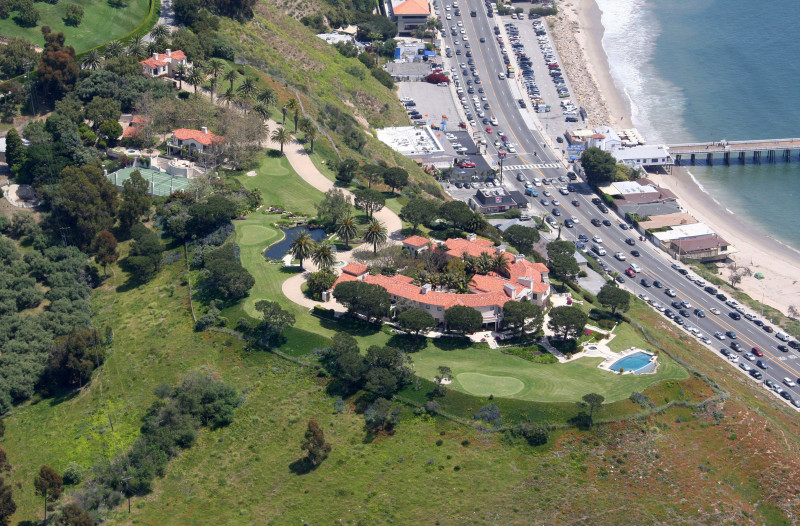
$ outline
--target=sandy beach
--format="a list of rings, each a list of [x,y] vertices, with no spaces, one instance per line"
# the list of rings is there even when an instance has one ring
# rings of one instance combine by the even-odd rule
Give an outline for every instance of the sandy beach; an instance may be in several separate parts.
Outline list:
[[[750,296],[786,313],[790,306],[800,309],[800,252],[773,240],[728,212],[698,186],[686,169],[676,167],[671,174],[658,174],[648,176],[662,186],[669,188],[677,195],[683,207],[699,220],[707,224],[738,249],[733,258],[737,265],[749,268],[752,275],[744,277],[738,287]],[[566,0],[560,4],[561,12],[559,16],[548,18],[554,39],[577,100],[586,109],[590,126],[607,124],[619,129],[632,127],[630,106],[611,75],[607,56],[602,44],[604,30],[601,21],[601,12],[595,0]],[[759,280],[752,276],[761,272],[766,278]],[[727,267],[720,270],[726,279],[729,271]]]

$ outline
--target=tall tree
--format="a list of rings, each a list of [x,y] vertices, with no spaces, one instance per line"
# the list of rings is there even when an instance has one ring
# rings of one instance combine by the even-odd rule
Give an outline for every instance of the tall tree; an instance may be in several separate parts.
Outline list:
[[[438,211],[439,205],[436,200],[420,198],[411,199],[401,210],[400,217],[406,222],[411,223],[414,235],[416,234],[420,224],[428,224],[435,218]]]
[[[284,145],[289,143],[292,141],[292,137],[290,133],[282,126],[277,129],[273,131],[270,137],[273,142],[277,142],[280,146],[280,152],[282,156],[284,152]]]
[[[385,196],[379,191],[367,188],[368,189],[359,189],[354,192],[354,205],[357,209],[365,211],[370,218],[372,218],[374,214],[382,209],[385,205]]]
[[[105,276],[107,265],[112,264],[118,260],[119,254],[117,247],[117,241],[113,234],[107,230],[102,230],[96,235],[92,243],[91,249],[95,256],[95,261],[103,266]]]
[[[597,295],[597,298],[601,305],[611,309],[612,315],[615,315],[617,311],[624,312],[628,310],[630,305],[631,294],[625,290],[618,287],[611,283],[606,283],[601,289]]]
[[[100,54],[97,49],[92,49],[85,54],[81,62],[81,64],[84,69],[95,70],[100,69],[102,65],[102,59]]]
[[[6,161],[8,165],[12,170],[16,167],[21,165],[25,160],[25,150],[21,138],[16,129],[12,127],[9,131],[6,137]]]
[[[251,77],[246,76],[242,82],[237,89],[237,92],[246,98],[253,98],[258,91],[257,85],[255,79]]]
[[[453,201],[445,202],[440,206],[439,213],[440,217],[451,223],[453,230],[453,235],[455,235],[457,228],[466,225],[472,217],[472,211],[466,203],[462,201],[455,200]]]
[[[181,62],[176,65],[175,69],[175,73],[178,78],[179,82],[179,90],[182,90],[182,81],[186,78],[189,69],[187,65]]]
[[[227,71],[223,76],[223,80],[224,80],[230,83],[230,87],[229,89],[232,93],[234,90],[234,83],[238,78],[239,74],[236,68],[233,67]]]
[[[549,319],[548,326],[554,332],[560,335],[562,339],[575,338],[583,331],[588,320],[587,316],[580,308],[573,306],[561,306],[553,307],[549,312]]]
[[[216,58],[211,58],[206,64],[206,70],[211,76],[211,88],[212,102],[214,101],[214,97],[216,92],[216,88],[221,74],[224,69],[224,64],[221,60]]]
[[[323,430],[314,420],[309,420],[303,443],[301,449],[307,452],[306,460],[314,467],[319,466],[328,456],[332,448],[330,444],[326,443]]]
[[[200,96],[200,92],[198,88],[206,81],[206,77],[203,71],[200,67],[196,65],[191,70],[185,79],[193,88],[195,96]]]
[[[281,308],[280,304],[273,301],[261,300],[255,303],[255,308],[261,315],[260,329],[267,340],[270,340],[282,334],[286,327],[294,326],[295,321],[295,317],[292,313]]]
[[[7,526],[11,517],[16,512],[17,506],[13,499],[13,492],[10,485],[6,484],[4,480],[0,477],[0,526]]]
[[[287,108],[293,112],[294,122],[294,128],[295,134],[298,130],[298,126],[299,112],[301,108],[299,101],[293,98],[287,102]]]
[[[73,89],[79,75],[79,68],[75,60],[76,56],[74,48],[70,46],[65,46],[65,37],[62,32],[45,34],[45,46],[38,69],[38,81],[48,95],[55,100],[60,99],[64,94]]]
[[[129,40],[127,48],[128,54],[140,59],[144,57],[145,53],[145,48],[144,43],[140,35],[135,35]]]
[[[418,336],[421,331],[428,331],[432,329],[436,326],[436,319],[428,312],[420,308],[411,308],[401,313],[397,318],[399,326],[407,331]]]
[[[75,503],[70,503],[62,508],[61,513],[56,522],[57,526],[94,526],[94,521],[87,512]]]
[[[54,469],[44,464],[40,469],[38,474],[34,480],[34,487],[37,495],[42,496],[44,500],[44,519],[47,520],[47,509],[48,503],[56,501],[60,496],[63,490],[63,478]]]
[[[448,330],[458,333],[463,334],[476,331],[480,329],[483,323],[483,318],[480,312],[470,307],[460,305],[456,305],[445,310],[444,315]]]
[[[384,183],[391,188],[394,193],[396,189],[405,187],[408,183],[409,177],[408,173],[404,168],[394,167],[384,171],[383,176]]]
[[[121,193],[122,201],[119,207],[118,215],[123,231],[127,233],[133,225],[139,222],[141,217],[149,212],[151,204],[151,198],[149,194],[149,184],[142,176],[139,170],[134,170],[128,179],[123,182],[123,188]]]
[[[610,153],[595,147],[585,149],[581,156],[581,163],[586,174],[587,182],[594,186],[605,184],[611,181],[616,171],[616,160]]]
[[[283,105],[281,109],[282,113],[282,126],[285,126],[286,117],[287,109],[287,105]]]
[[[312,247],[314,242],[311,236],[307,231],[303,231],[294,239],[290,246],[290,253],[292,256],[300,261],[300,267],[302,268],[304,260],[310,258],[312,251]]]
[[[526,329],[537,332],[541,329],[543,321],[543,314],[541,308],[528,301],[507,301],[503,307],[503,324],[519,330],[520,336],[524,335]]]
[[[104,58],[109,59],[114,58],[122,54],[124,47],[119,40],[115,40],[107,43],[105,47]]]
[[[602,405],[604,402],[604,396],[596,393],[588,393],[582,397],[583,404],[588,407],[590,411],[589,418],[592,419],[594,411],[602,407]]]
[[[547,266],[550,271],[550,275],[566,284],[568,282],[576,279],[580,271],[579,265],[573,255],[556,254],[549,259],[548,258]]]
[[[311,259],[319,269],[330,269],[336,262],[336,253],[334,245],[328,240],[315,244],[312,249]]]
[[[163,23],[158,23],[151,29],[150,33],[151,37],[155,40],[163,40],[169,37],[170,33],[169,27]]]
[[[540,240],[540,234],[535,228],[519,225],[514,225],[504,230],[503,237],[505,241],[521,253],[530,255],[533,251],[533,246]]]
[[[277,96],[275,92],[271,87],[268,86],[263,89],[257,94],[256,98],[259,102],[264,103],[267,107],[271,107],[277,103]]]
[[[386,227],[377,219],[373,218],[370,221],[364,232],[364,240],[368,243],[373,244],[374,250],[374,254],[376,254],[378,245],[386,243],[388,236]]]
[[[346,214],[339,221],[336,228],[336,234],[345,241],[346,246],[349,250],[349,242],[358,235],[358,229],[354,219],[348,210]]]

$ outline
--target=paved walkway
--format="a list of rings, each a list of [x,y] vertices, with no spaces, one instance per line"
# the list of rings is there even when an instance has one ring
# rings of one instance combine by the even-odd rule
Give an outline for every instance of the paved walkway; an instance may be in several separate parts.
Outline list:
[[[324,193],[335,187],[334,183],[318,170],[312,161],[303,145],[295,139],[284,146],[284,154],[294,170],[309,184]],[[312,261],[304,261],[305,272],[293,276],[282,283],[282,290],[285,296],[293,302],[307,308],[312,308],[317,305],[344,313],[344,308],[334,300],[327,302],[317,302],[306,297],[301,288],[310,273],[317,269]],[[403,240],[402,229],[402,222],[396,213],[386,207],[373,215],[386,226],[388,236],[387,245],[399,244]],[[353,260],[355,249],[350,251],[338,253],[339,259],[348,263]],[[270,130],[275,130],[281,126],[273,120],[267,120]],[[279,150],[280,145],[269,140],[265,146]],[[353,198],[353,194],[349,190],[341,189],[345,194]],[[369,245],[360,250],[371,250]]]

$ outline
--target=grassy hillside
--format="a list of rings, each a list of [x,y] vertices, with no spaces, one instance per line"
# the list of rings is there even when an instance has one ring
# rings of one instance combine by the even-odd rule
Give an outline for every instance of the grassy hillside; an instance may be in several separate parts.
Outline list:
[[[45,43],[40,28],[46,25],[50,26],[53,32],[65,32],[66,44],[74,47],[77,53],[126,35],[142,23],[148,13],[150,0],[129,0],[124,7],[116,8],[112,7],[107,0],[60,0],[56,5],[38,1],[35,6],[41,15],[37,26],[29,28],[21,27],[14,21],[14,15],[0,22],[0,35],[7,37],[16,36],[25,38],[42,47]],[[75,3],[84,7],[84,16],[80,25],[76,27],[66,25],[63,19],[67,8],[70,3]]]

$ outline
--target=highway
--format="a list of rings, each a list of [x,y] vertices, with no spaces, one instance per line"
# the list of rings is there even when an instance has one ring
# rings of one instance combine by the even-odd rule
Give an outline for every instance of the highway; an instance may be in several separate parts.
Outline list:
[[[620,228],[626,222],[613,211],[604,214],[591,200],[596,197],[586,183],[576,182],[574,191],[567,196],[561,195],[554,185],[536,187],[540,195],[529,206],[531,215],[550,214],[554,206],[540,204],[545,188],[560,202],[561,220],[573,216],[579,220],[574,229],[562,228],[562,238],[576,241],[580,234],[587,236],[586,250],[591,246],[593,236],[601,236],[607,255],[597,259],[609,267],[609,272],[623,274],[632,262],[642,268],[635,278],[624,277],[623,286],[636,295],[645,294],[680,317],[670,303],[676,300],[690,302],[689,316],[684,321],[712,339],[708,347],[709,359],[726,360],[750,381],[758,382],[738,367],[742,362],[758,370],[756,363],[745,360],[743,356],[757,346],[764,354],[760,359],[767,363],[767,370],[759,369],[766,380],[771,380],[790,393],[794,399],[800,399],[800,388],[783,385],[784,377],[800,384],[800,358],[795,348],[782,353],[777,347],[786,344],[774,336],[781,329],[775,326],[775,333],[769,334],[753,322],[746,319],[735,320],[728,315],[733,309],[679,272],[668,255],[648,242],[640,241],[638,233]],[[472,87],[483,87],[491,109],[485,110],[487,118],[496,117],[499,122],[493,128],[502,130],[516,146],[518,154],[506,157],[505,165],[549,165],[544,167],[505,171],[504,184],[508,189],[524,191],[524,183],[516,180],[515,174],[521,170],[527,178],[556,178],[567,174],[559,153],[544,145],[546,140],[534,127],[528,125],[534,115],[529,109],[521,109],[515,100],[521,96],[516,88],[512,90],[513,80],[500,80],[497,75],[506,70],[494,32],[494,25],[501,27],[510,21],[518,25],[531,24],[531,20],[513,20],[495,15],[488,19],[484,2],[480,0],[462,0],[458,3],[462,15],[446,21],[446,14],[454,15],[455,9],[446,10],[447,0],[439,0],[437,14],[442,15],[445,43],[454,49],[461,48],[465,53],[464,38],[466,34],[481,83]],[[739,359],[737,364],[728,360],[719,352],[733,341],[737,341],[742,347],[741,351],[731,353]],[[461,77],[462,71],[458,64],[467,61],[462,53],[448,60]],[[543,60],[540,50],[526,47],[525,51],[534,62]],[[714,333],[732,331],[737,335],[736,339],[717,340]],[[641,286],[642,278],[661,281],[663,288]],[[486,135],[489,145],[489,155],[496,161],[497,151],[493,144],[493,135]],[[591,224],[591,219],[610,220],[611,226],[597,227]],[[626,255],[626,261],[619,261],[613,256],[618,251]],[[697,317],[693,312],[698,308],[705,310],[706,317]],[[666,295],[666,289],[672,289],[678,294],[674,299]],[[451,26],[457,26],[458,37],[451,36]],[[628,238],[635,238],[635,247],[625,243]],[[551,80],[536,78],[540,85]],[[464,34],[460,33],[459,21],[463,22]],[[638,258],[630,254],[633,249],[638,250]],[[717,316],[710,311],[717,308],[721,314]],[[478,13],[476,17],[469,16],[472,9]],[[477,123],[481,129],[481,120],[475,115]],[[460,45],[454,45],[453,40],[460,40]],[[512,64],[516,64],[509,48]],[[485,37],[485,43],[480,43],[480,37]],[[571,204],[574,199],[580,206]],[[462,77],[462,87],[467,88]],[[664,317],[666,323],[673,323]]]

